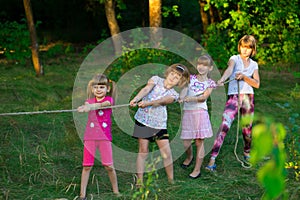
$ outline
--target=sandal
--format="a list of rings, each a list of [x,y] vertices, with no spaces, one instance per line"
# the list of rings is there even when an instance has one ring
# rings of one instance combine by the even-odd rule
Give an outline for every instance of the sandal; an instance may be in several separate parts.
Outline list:
[[[204,168],[210,171],[215,171],[216,169],[216,164],[211,165],[213,166],[209,166],[209,165]]]
[[[248,162],[249,162],[250,158],[250,155],[244,155],[244,160]]]

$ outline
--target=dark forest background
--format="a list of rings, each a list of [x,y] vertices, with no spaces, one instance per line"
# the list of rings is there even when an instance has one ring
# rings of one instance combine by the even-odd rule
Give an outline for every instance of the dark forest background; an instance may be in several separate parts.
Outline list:
[[[255,59],[263,66],[271,66],[275,63],[285,67],[299,67],[300,22],[299,17],[300,9],[298,0],[284,1],[257,1],[253,0],[247,1],[233,0],[211,1],[203,1],[163,0],[161,4],[161,22],[159,26],[181,32],[191,37],[203,45],[221,68],[226,67],[226,62],[230,55],[237,53],[236,47],[238,39],[247,34],[254,35],[258,42],[258,53]],[[85,45],[89,43],[98,43],[111,36],[108,20],[105,15],[105,0],[70,0],[66,1],[56,0],[31,0],[31,6],[36,28],[39,45],[44,45],[59,41],[66,43]],[[22,0],[1,0],[0,15],[0,48],[6,57],[13,57],[8,53],[11,49],[15,52],[26,51],[23,47],[19,50],[9,47],[12,42],[21,43],[26,47],[26,19]],[[120,32],[139,27],[148,27],[150,23],[149,14],[149,0],[110,0],[113,4],[115,15]],[[12,33],[18,28],[18,34]],[[16,53],[14,57],[19,57]]]

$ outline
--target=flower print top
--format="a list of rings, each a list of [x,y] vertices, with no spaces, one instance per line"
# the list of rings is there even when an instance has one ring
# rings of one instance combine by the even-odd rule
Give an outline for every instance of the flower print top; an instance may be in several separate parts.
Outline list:
[[[208,81],[201,82],[198,80],[196,75],[190,75],[190,82],[188,86],[188,89],[187,96],[199,96],[204,93],[204,91],[208,88],[216,88],[216,82],[211,79],[206,80]],[[203,109],[208,110],[206,101],[204,102],[184,102],[183,110],[190,110]]]
[[[159,129],[166,129],[167,127],[167,110],[166,106],[158,106],[156,107],[150,106],[147,107],[138,109],[134,117],[140,123],[152,128]],[[151,91],[141,100],[146,101],[150,101],[160,99],[163,97],[168,96],[173,96],[175,101],[176,100],[178,99],[179,95],[173,88],[171,89],[166,89],[164,86],[164,79],[157,76],[154,76],[150,78],[154,81],[155,85]]]
[[[111,121],[112,109],[110,108],[107,109],[91,110],[88,115],[88,119],[84,135],[84,140],[107,140],[111,141],[112,139],[111,129],[112,119]],[[113,97],[107,96],[102,100],[98,102],[96,98],[92,98],[85,101],[90,104],[97,103],[101,103],[107,101],[109,101],[113,106],[114,102]]]
[[[258,69],[258,64],[250,58],[250,62],[249,66],[245,68],[241,57],[239,56],[241,55],[234,55],[229,59],[232,59],[235,63],[234,69],[233,72],[230,77],[230,80],[234,79],[237,72],[241,72],[245,75],[249,77],[252,77],[254,72],[254,70]],[[242,80],[240,80],[239,83],[240,90],[240,94],[254,94],[254,90],[253,89],[249,84]],[[234,80],[230,82],[228,88],[228,95],[238,94],[238,89],[237,80]]]

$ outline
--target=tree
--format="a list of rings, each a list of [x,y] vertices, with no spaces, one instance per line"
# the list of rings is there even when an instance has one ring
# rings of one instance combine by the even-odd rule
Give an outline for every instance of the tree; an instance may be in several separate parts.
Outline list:
[[[235,0],[223,0],[221,1],[207,1],[206,9],[208,10],[210,6],[214,6],[218,11],[218,21],[208,26],[204,37],[207,50],[216,57],[220,59],[220,66],[226,66],[226,63],[230,55],[237,53],[236,48],[237,42],[243,35],[248,34],[254,35],[258,43],[258,51],[257,56],[255,56],[260,65],[271,65],[275,63],[299,63],[299,51],[300,47],[299,43],[300,23],[299,17],[300,13],[297,0],[283,1],[275,1],[267,0],[261,1],[251,0],[247,1]]]
[[[162,33],[159,27],[161,27],[162,23],[161,8],[162,3],[161,0],[149,0],[149,26],[152,27],[151,32],[151,38],[152,40],[155,44],[155,46],[159,46],[161,38],[162,38]]]
[[[200,13],[202,24],[202,28],[203,26],[202,30],[204,35],[207,31],[207,27],[209,26],[209,19],[208,15],[205,10],[206,10],[205,8],[207,5],[207,1],[205,0],[199,0],[200,9]]]
[[[120,35],[116,35],[120,33],[120,29],[116,18],[115,9],[115,0],[104,0],[105,9],[105,10],[107,21],[109,27],[113,42],[116,54],[122,52],[122,39]],[[100,0],[100,4],[103,1],[103,0]]]
[[[29,30],[30,34],[31,44],[32,60],[37,77],[44,74],[42,65],[41,64],[39,58],[39,46],[37,40],[36,30],[35,27],[32,13],[31,4],[30,0],[23,0],[24,7]]]

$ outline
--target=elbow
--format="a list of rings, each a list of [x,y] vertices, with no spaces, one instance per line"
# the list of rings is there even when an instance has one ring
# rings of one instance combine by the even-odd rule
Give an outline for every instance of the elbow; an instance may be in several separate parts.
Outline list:
[[[254,88],[258,89],[260,87],[260,83],[259,82],[255,84],[254,87]]]

